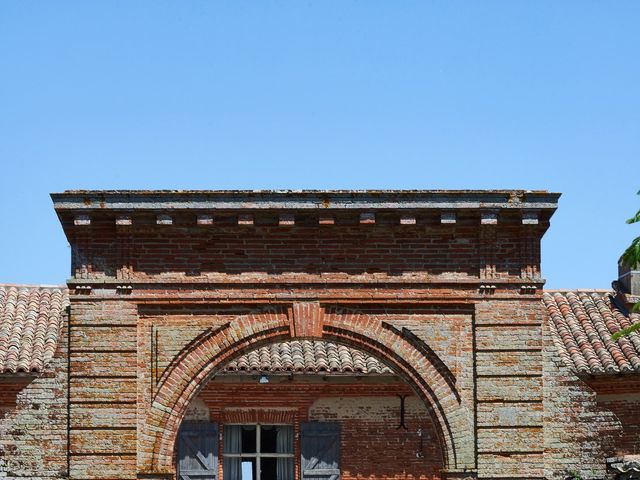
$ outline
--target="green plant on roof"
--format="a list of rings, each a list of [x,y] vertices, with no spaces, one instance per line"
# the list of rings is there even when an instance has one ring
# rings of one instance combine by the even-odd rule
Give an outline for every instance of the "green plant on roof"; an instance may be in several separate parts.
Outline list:
[[[619,265],[631,268],[637,268],[640,264],[640,236],[634,238],[628,248],[624,251],[619,260]],[[615,340],[635,331],[640,330],[640,322],[638,322],[613,334],[612,337]],[[640,210],[638,210],[633,217],[629,218],[626,222],[628,224],[640,223]],[[640,311],[640,301],[633,306],[632,312]],[[638,191],[638,195],[640,195],[640,191]]]

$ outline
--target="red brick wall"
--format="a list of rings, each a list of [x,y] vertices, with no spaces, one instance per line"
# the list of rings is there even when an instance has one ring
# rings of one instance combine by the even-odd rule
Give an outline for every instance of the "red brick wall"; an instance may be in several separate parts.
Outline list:
[[[116,473],[123,478],[135,478],[137,458],[141,458],[140,436],[151,398],[165,369],[174,363],[181,350],[193,351],[194,340],[207,329],[231,322],[251,311],[282,310],[281,303],[268,300],[278,289],[262,287],[215,289],[197,292],[199,304],[190,299],[195,292],[152,289],[135,291],[130,295],[121,295],[105,290],[72,297],[71,359],[72,363],[71,426],[73,455],[71,459],[72,478],[112,478]],[[363,335],[383,322],[401,331],[405,329],[427,344],[453,375],[463,406],[459,418],[472,421],[456,440],[478,448],[479,469],[485,479],[507,471],[513,476],[540,477],[543,469],[542,396],[542,307],[537,297],[500,294],[474,297],[475,304],[415,304],[415,297],[422,299],[435,294],[433,289],[397,289],[410,297],[405,304],[395,300],[393,304],[366,304],[363,299],[388,294],[386,290],[335,286],[326,289],[314,288],[313,295],[326,295],[349,302],[342,310],[367,312],[362,328]],[[233,301],[235,295],[252,295],[252,303]],[[449,298],[460,298],[462,292],[448,289]],[[474,404],[477,408],[477,434],[474,428]],[[284,310],[278,322],[288,322]],[[297,290],[287,296],[303,295]]]
[[[618,423],[609,433],[609,438],[605,437],[605,432],[603,432],[603,443],[607,456],[618,456],[640,453],[640,378],[636,375],[596,379],[589,382],[589,386],[596,392],[596,403],[599,410],[609,412],[614,415]]]
[[[607,456],[620,456],[640,453],[640,392],[637,391],[633,393],[597,395],[596,400],[597,404],[600,409],[611,412],[616,418],[619,423],[619,428],[612,429],[610,436],[612,438],[602,438],[606,451]]]
[[[543,474],[541,303],[533,283],[539,287],[539,238],[547,225],[522,225],[519,213],[506,214],[497,225],[480,225],[479,213],[461,211],[455,224],[440,224],[440,212],[431,211],[418,218],[417,225],[399,225],[399,218],[378,214],[375,225],[358,225],[358,213],[336,218],[336,226],[318,226],[317,219],[300,215],[294,227],[276,227],[276,214],[261,213],[254,226],[234,226],[235,218],[217,219],[214,226],[195,226],[195,213],[174,214],[173,225],[157,226],[153,215],[140,213],[131,227],[117,227],[107,211],[94,211],[89,225],[74,227],[64,220],[72,248],[76,280],[92,285],[91,295],[81,288],[72,297],[71,478],[135,478],[136,473],[170,475],[170,450],[178,419],[191,395],[217,366],[217,356],[230,355],[272,337],[280,342],[307,320],[290,316],[298,303],[315,302],[326,312],[326,322],[305,333],[317,338],[322,335],[378,352],[382,360],[402,368],[417,394],[436,399],[432,406],[449,429],[446,446],[427,445],[429,456],[442,447],[460,479],[467,475],[462,469],[477,469],[480,477],[540,478]],[[404,458],[392,465],[408,465],[410,478],[437,476],[435,464],[416,460],[415,433],[386,431],[384,449]],[[367,460],[359,463],[355,452],[346,453],[350,478],[367,478],[375,464],[377,471],[398,474],[374,462],[373,449],[361,454]],[[382,431],[389,422],[345,419],[354,445],[371,430]],[[228,330],[199,343],[198,334],[226,325]],[[318,415],[341,417],[340,405],[315,410]],[[393,418],[395,407],[379,407],[377,418]],[[280,400],[276,396],[256,401],[261,408]],[[412,420],[412,431],[427,417],[423,411]],[[132,281],[132,290],[117,287]],[[215,412],[217,399],[208,402]]]
[[[10,412],[16,409],[19,394],[33,381],[33,377],[30,376],[21,378],[20,376],[11,375],[12,378],[3,379],[0,383],[0,418],[10,414]]]
[[[391,396],[378,397],[328,398],[319,399],[311,407],[309,416],[312,420],[325,421],[338,421],[342,426],[342,476],[343,480],[370,479],[441,479],[442,457],[437,436],[424,405],[415,397],[407,398],[405,423],[407,429],[398,428],[399,420],[399,398]],[[419,429],[422,434],[422,443],[418,433]]]

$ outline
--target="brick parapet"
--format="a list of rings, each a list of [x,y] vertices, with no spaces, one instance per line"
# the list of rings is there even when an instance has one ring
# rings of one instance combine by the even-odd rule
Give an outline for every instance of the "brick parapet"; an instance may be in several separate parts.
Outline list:
[[[236,228],[219,228],[212,231],[193,227],[171,227],[169,231],[157,228],[135,232],[124,238],[112,226],[95,224],[70,233],[72,251],[74,279],[97,282],[109,279],[137,283],[167,282],[184,283],[249,283],[253,281],[304,283],[320,282],[370,283],[399,282],[461,283],[481,280],[504,283],[508,280],[542,283],[540,277],[529,272],[539,270],[539,252],[525,248],[529,242],[539,242],[543,232],[540,228],[524,237],[519,226],[496,227],[491,245],[486,246],[475,225],[430,228],[374,227],[368,230],[361,227],[337,227],[331,231],[310,227],[298,227],[284,232],[277,227],[264,227],[248,231],[240,231]],[[479,250],[488,248],[492,256],[479,262]],[[487,260],[491,262],[491,275],[485,274]]]
[[[351,281],[365,281],[429,276],[451,281],[470,279],[494,280],[520,278],[539,283],[539,242],[557,205],[558,195],[544,192],[495,191],[491,192],[466,191],[450,192],[425,191],[377,192],[72,192],[53,195],[55,207],[72,248],[74,278],[86,280],[115,279],[125,282],[182,281],[210,281],[232,279],[237,274],[263,272],[253,278],[269,279],[293,272],[300,282],[321,273],[328,278],[353,277]],[[324,219],[328,214],[332,220],[328,226]]]

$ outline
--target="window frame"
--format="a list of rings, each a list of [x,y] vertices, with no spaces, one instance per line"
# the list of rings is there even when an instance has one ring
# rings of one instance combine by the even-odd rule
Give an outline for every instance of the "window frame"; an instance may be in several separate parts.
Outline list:
[[[230,423],[226,424],[222,424],[222,428],[220,433],[221,441],[221,455],[222,475],[224,480],[224,466],[225,458],[239,458],[256,459],[256,476],[252,480],[261,480],[261,458],[291,458],[295,467],[296,443],[296,429],[294,424],[286,423]],[[224,429],[229,426],[255,426],[256,442],[256,453],[225,453],[224,436]],[[263,426],[284,426],[291,427],[293,436],[293,451],[290,453],[275,453],[261,452],[261,437],[260,433]]]

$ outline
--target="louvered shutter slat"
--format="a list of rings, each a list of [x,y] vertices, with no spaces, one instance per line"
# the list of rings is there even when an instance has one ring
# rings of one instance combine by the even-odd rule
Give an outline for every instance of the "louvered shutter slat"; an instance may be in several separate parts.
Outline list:
[[[178,434],[178,480],[216,480],[218,469],[218,428],[217,424],[209,422],[183,422]]]
[[[340,424],[331,422],[310,422],[301,424],[301,464],[302,480],[340,480]]]

